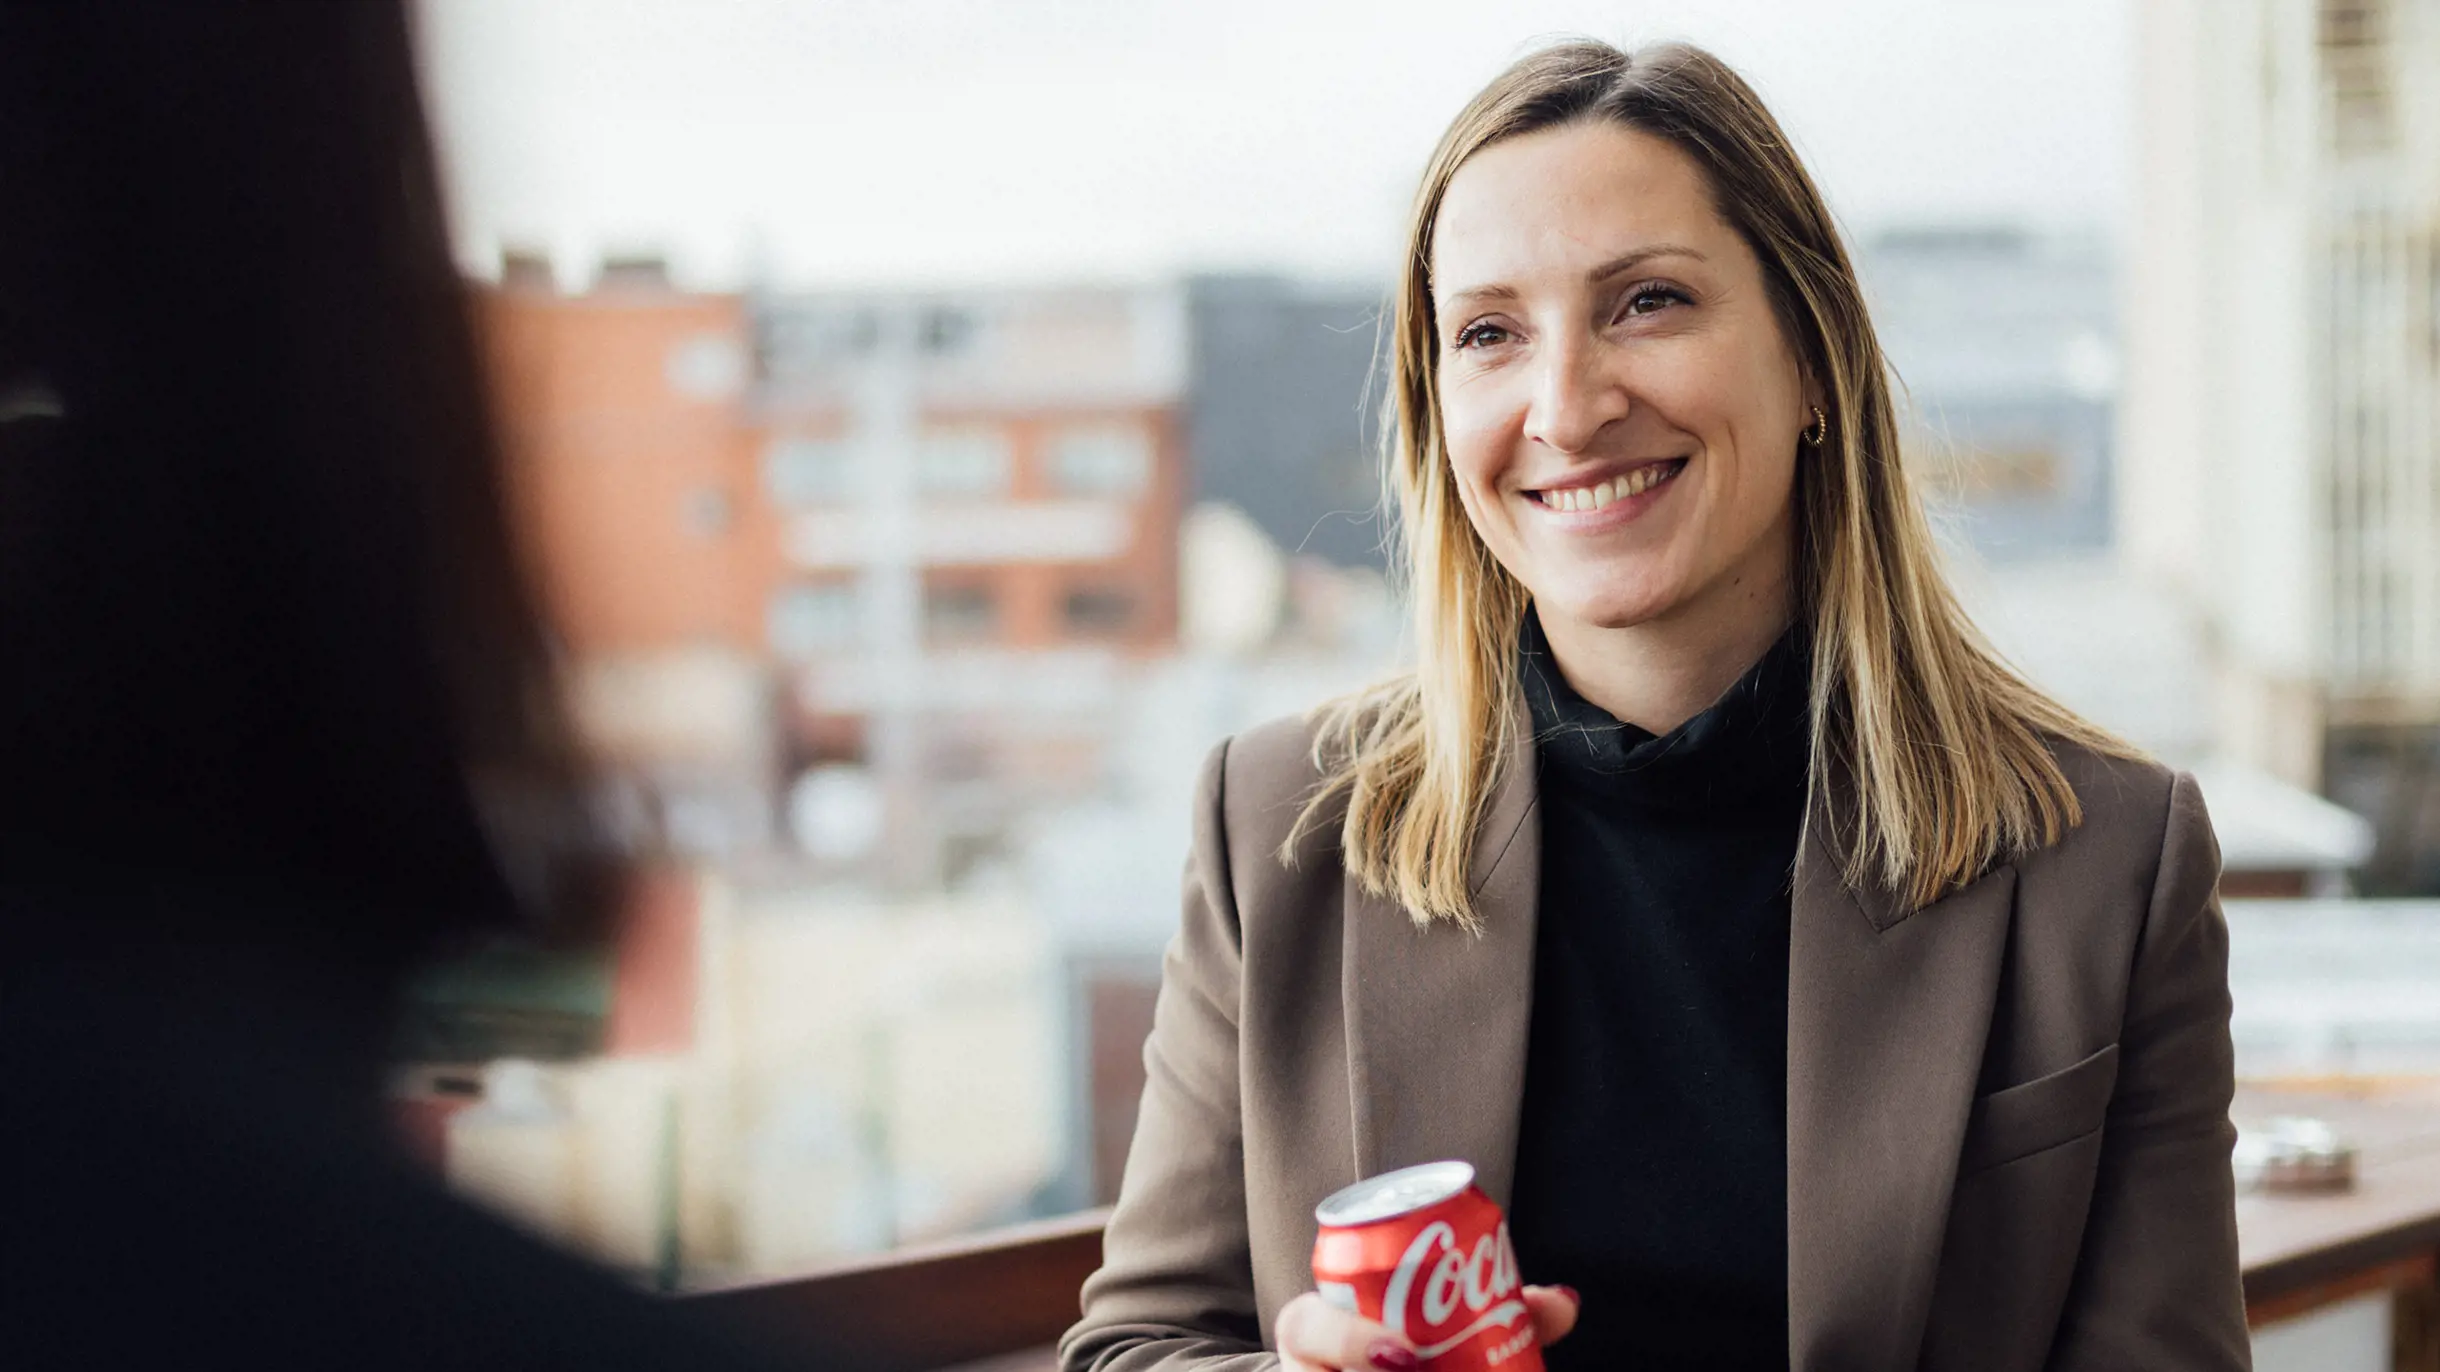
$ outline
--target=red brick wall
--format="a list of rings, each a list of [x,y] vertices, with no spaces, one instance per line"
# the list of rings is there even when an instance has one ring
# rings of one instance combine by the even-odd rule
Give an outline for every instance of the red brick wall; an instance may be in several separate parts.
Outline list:
[[[575,297],[513,287],[478,289],[478,309],[511,463],[511,490],[535,551],[535,571],[559,632],[578,656],[640,653],[711,643],[752,651],[761,645],[764,596],[778,572],[778,527],[759,490],[759,442],[741,398],[685,395],[669,376],[673,352],[693,340],[721,339],[742,352],[750,344],[739,298],[647,288],[610,289]],[[724,528],[704,527],[697,515],[709,501],[725,501],[729,518]]]
[[[938,423],[990,423],[1006,433],[1015,453],[1009,498],[1021,501],[1062,498],[1049,475],[1048,447],[1054,434],[1067,424],[1112,421],[1143,424],[1153,435],[1154,461],[1150,481],[1134,500],[1135,536],[1130,546],[1114,559],[1080,563],[1033,563],[1001,566],[943,569],[931,575],[938,580],[992,585],[1002,608],[997,646],[1042,649],[1081,643],[1110,644],[1141,655],[1174,649],[1178,632],[1178,541],[1188,485],[1181,418],[1171,406],[1141,408],[1033,411],[1012,415],[986,412],[944,413],[927,417]],[[1080,635],[1069,632],[1061,616],[1070,590],[1123,589],[1138,601],[1134,621],[1122,634]]]

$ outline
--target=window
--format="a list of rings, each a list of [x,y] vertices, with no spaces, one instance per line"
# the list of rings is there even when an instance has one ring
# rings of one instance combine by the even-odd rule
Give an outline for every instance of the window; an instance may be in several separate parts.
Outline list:
[[[922,493],[936,495],[982,496],[1003,494],[1008,488],[1011,462],[1007,439],[996,429],[977,426],[933,431],[919,440],[917,455],[917,486]]]
[[[773,442],[766,452],[764,466],[765,487],[771,499],[785,509],[845,501],[852,495],[852,455],[850,445],[843,439],[790,437]]]
[[[953,354],[965,349],[976,330],[976,320],[972,314],[964,310],[948,307],[936,307],[923,312],[919,332],[919,343],[923,352],[935,354]]]
[[[1070,591],[1063,603],[1063,624],[1072,633],[1088,636],[1105,636],[1123,633],[1132,627],[1136,616],[1136,598],[1132,592],[1120,589],[1090,588]]]
[[[685,339],[672,348],[665,365],[666,378],[674,392],[691,400],[714,402],[732,399],[743,389],[749,362],[741,342],[726,334],[702,334]]]
[[[1133,495],[1148,485],[1152,463],[1150,437],[1138,426],[1109,424],[1067,428],[1056,435],[1049,446],[1049,467],[1053,486],[1063,493],[1077,495]]]
[[[928,637],[940,642],[970,642],[991,638],[997,630],[999,615],[998,599],[991,587],[972,583],[927,587],[924,605],[925,630]]]
[[[774,595],[768,610],[767,633],[772,650],[782,658],[799,661],[853,647],[858,638],[861,603],[854,582],[839,581],[802,584],[786,587]]]
[[[879,323],[872,310],[859,306],[834,304],[765,312],[758,321],[761,372],[768,378],[792,381],[823,377],[870,354],[879,340]]]

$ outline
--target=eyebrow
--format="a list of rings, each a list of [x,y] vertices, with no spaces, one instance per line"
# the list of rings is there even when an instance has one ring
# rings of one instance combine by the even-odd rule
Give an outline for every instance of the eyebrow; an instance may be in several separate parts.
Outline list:
[[[1676,256],[1699,261],[1709,261],[1705,254],[1691,247],[1674,244],[1656,244],[1639,248],[1596,266],[1585,275],[1586,284],[1597,285],[1635,269],[1656,258]],[[1520,293],[1512,286],[1494,283],[1451,292],[1444,303],[1446,307],[1488,301],[1517,299]]]

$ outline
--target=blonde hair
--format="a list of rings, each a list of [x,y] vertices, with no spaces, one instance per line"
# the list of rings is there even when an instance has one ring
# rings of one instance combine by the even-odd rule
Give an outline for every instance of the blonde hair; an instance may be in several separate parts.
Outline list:
[[[1889,374],[1851,264],[1820,194],[1769,112],[1743,80],[1712,54],[1681,44],[1628,52],[1583,40],[1528,54],[1496,78],[1457,116],[1432,155],[1413,207],[1394,311],[1385,466],[1396,505],[1418,657],[1416,671],[1323,708],[1315,751],[1325,781],[1303,811],[1289,847],[1343,803],[1342,861],[1368,891],[1399,901],[1418,921],[1476,922],[1469,886],[1474,834],[1507,766],[1523,755],[1517,647],[1529,594],[1489,553],[1461,506],[1445,451],[1436,386],[1438,341],[1429,281],[1436,218],[1451,177],[1477,151],[1502,140],[1580,120],[1605,120],[1669,140],[1701,167],[1720,213],[1759,258],[1782,329],[1827,401],[1828,437],[1803,455],[1797,479],[1796,611],[1812,632],[1810,785],[1850,803],[1827,815],[1844,880],[1857,889],[1879,884],[1916,909],[1971,881],[2001,857],[2054,843],[2082,814],[2052,747],[2064,739],[2114,754],[2132,751],[2039,693],[2001,663],[1967,619],[1945,581],[1925,514],[1902,469]]]

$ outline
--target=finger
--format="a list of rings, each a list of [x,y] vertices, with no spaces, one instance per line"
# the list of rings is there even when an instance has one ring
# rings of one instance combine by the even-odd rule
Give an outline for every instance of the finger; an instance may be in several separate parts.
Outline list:
[[[1348,1372],[1414,1372],[1422,1364],[1412,1348],[1380,1325],[1323,1302],[1318,1295],[1308,1293],[1292,1300],[1281,1312],[1275,1324],[1276,1341],[1285,1368],[1344,1369]]]
[[[1576,1324],[1581,1304],[1580,1298],[1573,1288],[1564,1286],[1528,1286],[1521,1290],[1535,1326],[1537,1340],[1543,1344],[1553,1343],[1567,1335]]]

